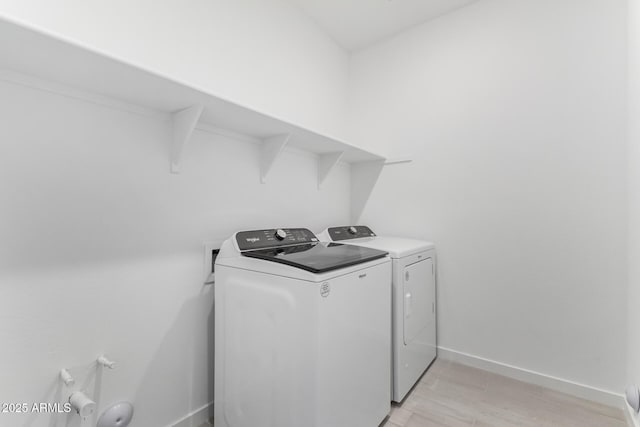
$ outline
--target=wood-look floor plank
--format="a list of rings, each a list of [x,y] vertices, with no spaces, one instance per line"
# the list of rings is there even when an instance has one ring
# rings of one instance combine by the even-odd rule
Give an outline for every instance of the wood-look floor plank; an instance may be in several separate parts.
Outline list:
[[[404,424],[396,422],[400,427],[431,426],[448,426],[471,425],[475,427],[567,427],[579,426],[620,427],[625,426],[624,416],[621,410],[538,386],[449,361],[436,360],[432,366],[403,402],[395,407],[396,411],[403,409],[403,420],[408,415],[406,411],[413,414]]]
[[[528,383],[506,377],[446,360],[437,359],[400,405],[393,403],[390,414],[380,427],[625,427],[626,423],[622,410]],[[209,427],[214,424],[206,423],[199,427]]]

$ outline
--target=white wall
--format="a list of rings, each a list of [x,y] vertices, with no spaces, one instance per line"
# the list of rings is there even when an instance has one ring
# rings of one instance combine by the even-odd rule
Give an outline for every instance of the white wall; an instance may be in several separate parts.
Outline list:
[[[464,9],[401,34],[391,40],[354,54],[351,65],[351,133],[355,141],[372,148],[389,147],[392,156],[412,156],[414,163],[385,168],[360,221],[382,233],[416,236],[435,241],[439,252],[438,300],[439,346],[618,393],[624,389],[626,318],[626,248],[625,39],[625,0],[551,0],[535,1],[483,0]]]
[[[0,402],[64,402],[70,390],[61,388],[55,376],[61,367],[69,367],[81,387],[98,400],[100,410],[119,399],[131,400],[136,406],[135,425],[163,427],[213,401],[213,292],[203,285],[203,241],[226,239],[234,230],[278,226],[305,226],[316,229],[348,221],[349,168],[341,165],[321,192],[317,190],[315,157],[288,150],[263,186],[259,182],[259,146],[198,130],[186,151],[181,176],[170,175],[168,160],[169,123],[2,82],[0,86],[0,164],[0,343],[0,364],[9,375],[0,382]],[[70,0],[62,2],[0,0],[0,16],[39,28],[275,116],[326,133],[341,134],[345,108],[348,56],[304,15],[284,1],[244,0],[137,2],[115,0],[105,3]],[[66,415],[0,415],[0,426],[67,426]],[[104,351],[119,362],[118,370],[96,376],[93,360]]]
[[[629,123],[628,130],[629,152],[629,249],[628,332],[628,353],[627,360],[628,366],[626,384],[640,384],[640,333],[637,328],[640,323],[640,266],[637,261],[640,257],[640,122],[638,118],[640,111],[640,2],[636,0],[628,0],[629,18],[628,24],[629,32],[628,54],[629,58],[628,76],[629,84]],[[640,416],[636,419],[640,423]]]
[[[315,156],[289,150],[275,166],[267,184],[259,184],[259,145],[197,130],[186,151],[180,176],[169,174],[170,123],[3,82],[0,86],[0,207],[0,364],[4,372],[0,386],[0,402],[63,402],[71,389],[62,388],[56,376],[61,367],[70,368],[80,387],[99,400],[100,409],[123,398],[136,404],[135,426],[165,426],[210,402],[213,397],[213,291],[203,285],[203,241],[227,238],[235,230],[280,226],[305,226],[315,230],[349,220],[349,167],[341,164],[319,192]],[[25,416],[0,414],[0,426],[66,427],[66,415],[34,414]],[[93,360],[103,352],[119,362],[117,369],[96,378]]]
[[[0,15],[59,35],[108,54],[204,89],[219,96],[321,132],[339,135],[343,134],[348,56],[306,16],[285,0],[193,0],[186,3],[180,0],[144,1],[111,0],[107,2],[89,2],[81,0],[68,0],[53,2],[45,0],[0,0]]]

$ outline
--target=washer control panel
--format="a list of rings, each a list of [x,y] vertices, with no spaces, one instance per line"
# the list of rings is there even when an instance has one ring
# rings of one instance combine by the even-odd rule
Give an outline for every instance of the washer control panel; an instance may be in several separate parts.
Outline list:
[[[332,241],[336,241],[376,236],[374,232],[370,228],[366,226],[341,226],[339,227],[332,227],[328,229],[329,236],[331,237]]]
[[[236,240],[238,247],[241,251],[269,248],[281,246],[287,246],[295,244],[311,243],[318,242],[317,238],[310,230],[303,228],[284,228],[282,229],[271,229],[247,231],[243,231],[236,233]]]

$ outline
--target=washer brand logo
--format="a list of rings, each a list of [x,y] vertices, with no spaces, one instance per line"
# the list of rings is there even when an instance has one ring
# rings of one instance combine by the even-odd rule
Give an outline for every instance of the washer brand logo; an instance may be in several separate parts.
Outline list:
[[[260,240],[261,239],[257,237],[254,237],[250,238],[246,238],[246,241],[252,243],[254,243]]]
[[[320,295],[325,298],[330,294],[330,286],[328,282],[324,282],[320,287]]]

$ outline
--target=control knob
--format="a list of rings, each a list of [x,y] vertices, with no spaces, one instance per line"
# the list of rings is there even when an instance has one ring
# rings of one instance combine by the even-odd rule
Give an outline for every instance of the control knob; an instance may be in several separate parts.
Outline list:
[[[356,227],[352,226],[351,225],[348,229],[348,232],[353,235],[357,234],[357,230]]]
[[[275,235],[276,239],[281,241],[285,239],[287,235],[285,231],[281,229],[277,229],[275,233]]]

